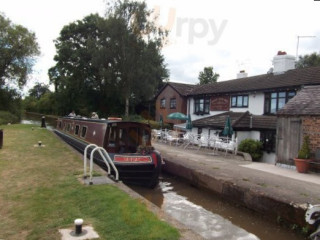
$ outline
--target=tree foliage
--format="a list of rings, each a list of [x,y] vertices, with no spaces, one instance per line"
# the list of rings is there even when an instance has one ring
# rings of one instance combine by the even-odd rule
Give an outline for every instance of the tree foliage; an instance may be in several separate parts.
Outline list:
[[[9,19],[5,18],[5,16],[0,14],[0,82],[0,87],[7,85],[13,84],[22,87],[26,83],[28,74],[31,72],[34,61],[34,57],[40,54],[38,44],[36,40],[35,34],[24,27],[20,25],[13,24]]]
[[[309,55],[308,54],[303,56],[299,56],[299,59],[296,63],[296,68],[304,68],[309,67],[320,66],[320,54],[314,53],[313,53]]]
[[[49,85],[41,83],[40,84],[39,82],[35,84],[33,88],[29,90],[29,96],[33,97],[39,100],[43,95],[49,92],[50,92],[49,87]]]
[[[14,115],[19,119],[21,112],[21,97],[18,88],[22,88],[26,84],[28,75],[31,72],[34,61],[34,57],[40,53],[35,34],[24,27],[20,25],[14,24],[2,14],[0,12],[0,110],[10,112],[5,116]]]
[[[95,15],[91,15],[68,25],[63,28],[56,42],[57,53],[55,57],[56,65],[49,70],[50,81],[55,85],[57,101],[64,104],[59,106],[60,111],[67,112],[74,108],[79,114],[87,114],[91,111],[99,111],[99,115],[118,114],[125,108],[125,115],[129,113],[130,102],[135,104],[138,102],[150,99],[163,79],[168,77],[168,72],[165,66],[163,57],[160,52],[165,33],[155,26],[149,19],[150,11],[148,11],[144,2],[116,1],[107,11],[105,18]]]
[[[214,73],[213,71],[213,67],[211,66],[207,67],[204,67],[204,70],[200,72],[198,77],[200,85],[212,83],[216,83],[220,75],[218,73]]]

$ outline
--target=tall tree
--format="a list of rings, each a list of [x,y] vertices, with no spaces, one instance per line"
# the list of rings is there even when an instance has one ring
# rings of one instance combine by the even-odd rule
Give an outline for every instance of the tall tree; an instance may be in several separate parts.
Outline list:
[[[50,82],[54,84],[56,93],[57,102],[59,102],[59,113],[64,114],[73,109],[78,110],[80,114],[87,114],[91,111],[95,110],[92,102],[100,103],[98,98],[104,90],[103,85],[108,84],[104,77],[105,67],[108,66],[108,59],[104,57],[110,46],[107,42],[107,37],[103,38],[99,23],[105,20],[96,14],[87,16],[83,20],[79,20],[66,26],[61,30],[59,38],[55,42],[57,53],[54,58],[56,65],[49,70],[49,74]]]
[[[32,71],[32,67],[34,63],[35,57],[40,54],[39,47],[34,33],[30,31],[26,28],[20,25],[13,24],[12,22],[3,15],[0,14],[0,82],[0,87],[3,87],[5,85],[15,85],[21,87],[26,83],[28,74]]]
[[[165,33],[153,26],[147,19],[148,13],[145,3],[124,1],[118,1],[109,9],[105,19],[96,15],[91,15],[83,19],[64,27],[56,41],[57,53],[55,57],[57,64],[49,70],[50,81],[55,85],[58,99],[71,109],[88,108],[87,110],[99,110],[105,114],[119,113],[119,106],[125,106],[125,115],[129,115],[130,100],[138,99],[139,101],[150,98],[154,94],[159,83],[169,75],[164,64],[164,59],[160,52],[162,44],[162,38]]]
[[[216,83],[220,75],[218,73],[214,73],[213,71],[213,67],[211,66],[207,67],[204,67],[204,70],[200,72],[198,77],[200,86],[201,85],[211,83]]]
[[[315,52],[309,55],[308,54],[303,56],[299,56],[299,59],[296,63],[296,68],[302,68],[309,67],[320,66],[320,54],[318,54]]]
[[[116,36],[118,57],[117,59],[119,74],[120,85],[122,94],[125,100],[125,116],[129,116],[130,99],[140,97],[150,98],[154,93],[160,81],[168,77],[168,71],[165,67],[164,63],[164,59],[160,52],[163,44],[167,35],[167,32],[156,26],[154,22],[149,18],[152,12],[148,10],[145,2],[131,1],[127,0],[123,1],[117,0],[114,4],[107,12],[107,16],[111,19],[117,20],[120,27],[120,35]]]

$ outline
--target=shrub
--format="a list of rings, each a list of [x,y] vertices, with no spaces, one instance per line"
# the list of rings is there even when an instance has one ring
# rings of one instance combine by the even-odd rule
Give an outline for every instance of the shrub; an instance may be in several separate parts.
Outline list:
[[[261,158],[263,154],[262,150],[262,146],[263,146],[261,142],[257,140],[249,139],[245,139],[239,144],[238,149],[240,151],[248,153],[251,155],[252,159],[256,161],[257,160]]]
[[[301,148],[298,153],[298,159],[309,159],[310,157],[311,150],[310,149],[310,143],[309,136],[305,136],[304,139],[303,144]]]
[[[2,125],[10,123],[18,123],[20,119],[19,118],[18,116],[12,114],[12,113],[5,111],[0,111],[0,125]]]

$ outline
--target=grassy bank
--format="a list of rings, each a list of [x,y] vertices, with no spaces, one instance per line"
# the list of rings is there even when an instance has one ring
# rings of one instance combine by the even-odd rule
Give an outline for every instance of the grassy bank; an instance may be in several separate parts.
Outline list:
[[[82,172],[82,160],[71,149],[55,137],[50,131],[36,127],[32,130],[31,125],[12,125],[0,127],[4,129],[4,144],[0,152],[0,239],[10,240],[15,239],[61,239],[58,229],[72,227],[75,218],[83,218],[86,224],[91,224],[99,234],[101,239],[179,239],[178,231],[170,226],[165,222],[161,221],[140,202],[131,198],[114,186],[106,185],[84,186],[77,180]],[[40,139],[45,146],[40,148],[34,146]]]

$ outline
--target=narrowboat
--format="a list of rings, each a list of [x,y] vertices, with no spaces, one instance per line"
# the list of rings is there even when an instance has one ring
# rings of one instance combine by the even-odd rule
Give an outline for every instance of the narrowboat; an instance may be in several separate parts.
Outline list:
[[[70,145],[80,152],[83,153],[86,146],[90,144],[94,144],[105,149],[116,167],[118,171],[120,180],[127,184],[135,184],[153,188],[158,185],[162,162],[161,157],[159,152],[155,151],[151,144],[151,127],[147,124],[135,122],[123,121],[119,118],[97,119],[92,119],[80,117],[62,117],[57,119],[57,125],[54,132]],[[101,157],[94,155],[93,161],[106,171],[107,167]],[[90,150],[87,152],[90,154]]]

